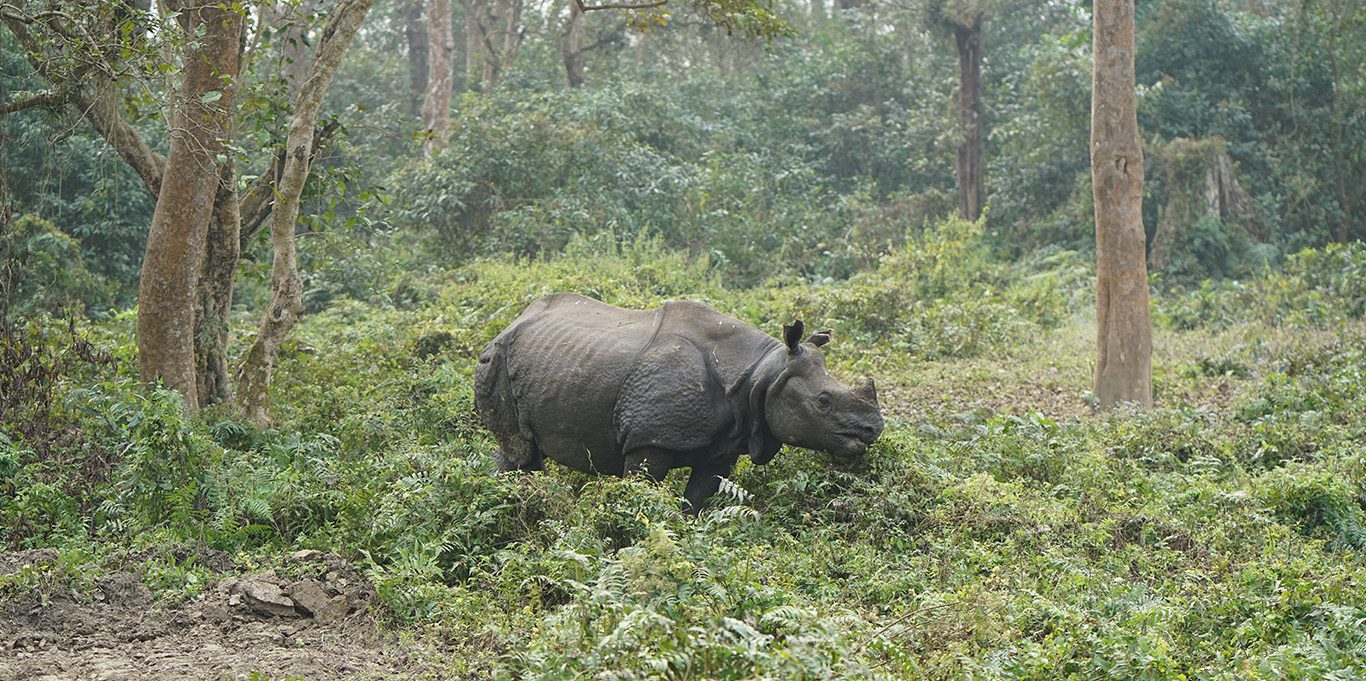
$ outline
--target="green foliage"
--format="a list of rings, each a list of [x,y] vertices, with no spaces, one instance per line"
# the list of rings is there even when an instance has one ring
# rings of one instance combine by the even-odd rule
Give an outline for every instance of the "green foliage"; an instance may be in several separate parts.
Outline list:
[[[88,309],[92,312],[103,312],[102,307],[110,302],[112,287],[100,277],[87,270],[78,241],[58,230],[52,223],[32,215],[24,215],[10,223],[0,221],[0,323],[9,323],[10,318],[41,313],[55,315],[65,312],[80,315]]]
[[[1220,326],[1253,321],[1274,325],[1307,325],[1327,327],[1366,316],[1366,248],[1360,241],[1344,245],[1331,244],[1321,249],[1306,249],[1289,257],[1280,267],[1265,267],[1260,275],[1245,281],[1204,281],[1198,289],[1183,293],[1175,293],[1169,303],[1161,306],[1162,315],[1176,328],[1192,328],[1206,324]]]
[[[1366,551],[1366,485],[1362,484],[1361,471],[1357,470],[1355,476],[1343,476],[1344,471],[1318,466],[1291,465],[1269,472],[1259,480],[1260,497],[1271,510],[1287,521],[1316,536],[1326,535],[1331,542],[1349,550]],[[1359,459],[1352,463],[1359,469],[1363,461]]]
[[[691,0],[697,9],[718,26],[723,28],[728,33],[737,32],[747,37],[772,39],[779,36],[789,36],[794,34],[793,29],[775,12],[773,0]],[[660,24],[667,24],[667,10],[663,10],[660,19]],[[649,18],[647,10],[645,17],[637,16],[637,21],[644,21],[648,26]]]
[[[1337,317],[1344,326],[1326,333],[1257,313],[1225,332],[1212,323],[1170,333],[1176,367],[1158,373],[1166,404],[1147,413],[1060,417],[1022,397],[1004,412],[981,408],[1006,354],[1034,381],[1058,337],[1087,323],[1068,310],[1090,285],[1089,269],[1069,251],[1008,266],[992,258],[981,225],[948,220],[906,236],[906,245],[851,280],[818,285],[778,282],[752,289],[726,288],[708,260],[665,249],[659,239],[574,241],[564,257],[529,262],[485,260],[446,273],[396,279],[370,303],[341,299],[305,320],[280,360],[275,430],[259,432],[214,412],[190,421],[170,392],[138,390],[127,365],[132,330],[119,318],[79,334],[103,343],[113,367],[79,361],[68,334],[35,333],[52,380],[44,384],[67,444],[43,456],[40,439],[7,422],[0,438],[0,512],[6,548],[64,546],[59,562],[5,578],[0,594],[55,580],[79,586],[101,570],[100,552],[151,546],[142,571],[148,584],[168,598],[191,598],[215,578],[214,567],[175,547],[206,546],[265,563],[299,547],[337,551],[360,565],[396,627],[419,626],[457,644],[449,677],[945,678],[965,672],[992,679],[1111,678],[1310,678],[1360,675],[1366,656],[1361,632],[1366,476],[1357,441],[1365,425],[1359,318]],[[837,375],[855,368],[876,374],[891,410],[888,430],[861,461],[837,463],[820,454],[790,448],[765,467],[742,463],[699,519],[681,514],[682,475],[663,483],[588,477],[555,465],[540,474],[494,474],[490,440],[473,415],[472,368],[477,351],[534,297],[553,290],[578,290],[621,305],[648,306],[673,297],[705,300],[751,323],[772,327],[793,313],[838,328],[827,354]],[[1297,254],[1279,287],[1288,302],[1350,285],[1345,248]],[[1000,328],[999,337],[961,346],[949,331],[917,347],[907,331],[940,323],[952,308],[975,311],[962,323],[976,335]],[[922,382],[965,401],[944,412],[913,412],[904,392]],[[1212,405],[1183,398],[1197,388],[1223,384],[1234,394]],[[996,306],[1009,323],[982,320]]]
[[[1366,141],[1356,123],[1362,95],[1359,70],[1341,68],[1349,45],[1359,43],[1363,24],[1353,10],[1337,3],[1305,2],[1269,12],[1235,11],[1213,0],[1184,0],[1144,5],[1138,16],[1137,80],[1143,91],[1139,108],[1140,126],[1165,141],[1182,137],[1201,139],[1223,136],[1258,209],[1275,219],[1280,229],[1269,236],[1272,244],[1287,252],[1331,239],[1360,238],[1360,220],[1346,215],[1360,190],[1338,182],[1352,183],[1349,157],[1359,153]],[[1150,224],[1163,200],[1148,202]],[[1325,190],[1330,187],[1343,187],[1343,192]]]
[[[1074,254],[1063,253],[1010,267],[994,258],[985,242],[984,221],[974,223],[949,218],[907,233],[898,247],[881,259],[877,265],[844,281],[817,287],[787,284],[769,294],[776,297],[792,296],[794,303],[776,307],[780,317],[787,314],[818,319],[863,345],[881,344],[917,358],[971,357],[1003,348],[1029,327],[1054,325],[1075,311],[1090,279],[1089,266],[1080,264]]]
[[[776,272],[847,275],[856,244],[841,244],[840,203],[822,187],[822,176],[793,149],[754,149],[743,137],[765,112],[735,111],[728,114],[746,117],[727,127],[703,122],[714,115],[700,98],[712,93],[700,87],[689,97],[627,85],[615,89],[467,99],[448,145],[430,161],[415,161],[398,170],[389,184],[396,188],[391,220],[396,227],[433,238],[436,257],[446,260],[507,251],[526,258],[554,254],[577,238],[624,241],[655,233],[670,246],[706,255],[729,274],[749,283]]]

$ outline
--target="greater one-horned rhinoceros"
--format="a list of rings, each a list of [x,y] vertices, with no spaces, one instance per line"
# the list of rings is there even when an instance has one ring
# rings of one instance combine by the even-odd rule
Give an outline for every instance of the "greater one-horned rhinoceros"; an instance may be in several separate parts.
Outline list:
[[[784,326],[784,343],[698,302],[671,302],[653,310],[626,310],[575,294],[559,293],[536,300],[481,352],[475,378],[475,403],[480,418],[499,440],[495,459],[500,470],[542,470],[545,457],[584,472],[625,476],[641,471],[658,481],[674,468],[692,467],[685,494],[693,513],[719,488],[719,476],[729,475],[741,452],[760,465],[771,460],[784,443],[850,456],[861,455],[884,428],[872,379],[853,390],[827,373],[820,347],[830,341],[830,331],[819,332],[802,342],[803,322]]]

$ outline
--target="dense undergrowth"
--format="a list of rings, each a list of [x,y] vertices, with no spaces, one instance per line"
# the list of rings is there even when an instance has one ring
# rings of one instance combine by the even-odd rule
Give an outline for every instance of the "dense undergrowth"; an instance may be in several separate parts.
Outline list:
[[[131,313],[89,326],[38,318],[9,331],[0,347],[0,550],[55,546],[62,557],[54,568],[0,578],[0,597],[53,581],[86,588],[110,556],[141,550],[145,578],[165,600],[193,598],[218,575],[179,547],[208,546],[232,553],[241,566],[269,566],[297,547],[337,551],[365,567],[394,626],[452,643],[457,652],[441,661],[448,676],[557,678],[1354,678],[1366,673],[1366,321],[1366,253],[1360,245],[1304,252],[1256,278],[1158,295],[1157,409],[1086,416],[1086,344],[1089,271],[1085,260],[1065,251],[1007,266],[988,256],[977,224],[950,222],[907,238],[906,245],[850,280],[820,286],[778,278],[756,288],[728,288],[708,261],[668,251],[649,239],[602,248],[580,241],[549,261],[492,260],[381,286],[363,301],[341,296],[302,323],[282,360],[271,431],[257,432],[214,410],[187,421],[174,394],[137,388]],[[472,414],[473,357],[531,299],[554,290],[575,290],[621,305],[646,306],[677,297],[702,300],[772,332],[794,315],[836,331],[828,356],[837,375],[874,374],[882,389],[890,427],[861,463],[840,467],[820,453],[789,449],[764,468],[743,463],[707,512],[695,520],[680,514],[681,478],[662,486],[636,480],[594,479],[556,467],[540,475],[493,474],[490,439]],[[1027,386],[1051,370],[1082,411],[1032,403]],[[920,411],[908,396],[939,392],[956,396],[938,410]],[[985,373],[1009,373],[1020,392],[978,380]],[[987,398],[1004,389],[1009,409]]]

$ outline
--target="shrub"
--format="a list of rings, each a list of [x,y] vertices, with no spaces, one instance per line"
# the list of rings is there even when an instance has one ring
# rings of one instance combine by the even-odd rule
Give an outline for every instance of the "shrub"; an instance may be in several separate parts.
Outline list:
[[[1349,550],[1366,551],[1366,479],[1362,479],[1358,470],[1355,479],[1323,466],[1288,465],[1264,474],[1257,482],[1258,497],[1280,517],[1308,534],[1326,538],[1335,545]]]
[[[0,324],[7,324],[12,317],[41,313],[56,315],[66,312],[81,315],[88,309],[92,312],[105,312],[101,307],[112,301],[113,287],[107,281],[87,270],[76,239],[60,231],[53,224],[34,215],[24,215],[13,221],[0,220]]]
[[[1259,322],[1276,325],[1327,327],[1366,316],[1366,246],[1359,241],[1347,245],[1329,244],[1320,249],[1305,249],[1291,256],[1278,268],[1267,267],[1260,274],[1245,281],[1204,281],[1197,289],[1181,294],[1161,305],[1159,318],[1165,318],[1168,324],[1180,330],[1208,326],[1220,328],[1241,322]]]

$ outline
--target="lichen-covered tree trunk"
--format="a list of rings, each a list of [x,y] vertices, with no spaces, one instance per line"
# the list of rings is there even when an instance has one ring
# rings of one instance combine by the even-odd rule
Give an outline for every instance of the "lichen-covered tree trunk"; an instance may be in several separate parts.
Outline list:
[[[569,13],[563,37],[561,43],[561,55],[566,77],[566,85],[571,88],[577,88],[583,86],[585,69],[584,48],[585,29],[584,14],[579,8],[577,4],[571,0],[568,7]]]
[[[269,424],[269,389],[275,361],[280,349],[302,312],[302,281],[299,275],[295,245],[295,229],[300,208],[300,199],[311,162],[315,137],[314,129],[323,101],[347,48],[373,4],[373,0],[339,0],[324,28],[307,75],[300,90],[287,136],[285,162],[277,187],[277,197],[271,220],[271,238],[274,255],[272,267],[272,299],[264,315],[256,337],[238,372],[237,402],[244,416],[260,428]]]
[[[195,347],[196,363],[197,395],[200,408],[219,402],[230,402],[232,393],[227,355],[230,313],[232,304],[235,273],[240,259],[240,216],[235,167],[230,160],[222,165],[221,176],[206,240],[206,249],[198,289]]]
[[[1097,248],[1097,300],[1098,350],[1093,389],[1100,408],[1107,408],[1124,401],[1151,407],[1151,329],[1142,208],[1144,165],[1136,114],[1133,0],[1097,0],[1094,5],[1091,161]]]
[[[982,135],[982,90],[981,71],[982,53],[981,42],[983,18],[982,13],[973,13],[962,23],[952,23],[960,68],[959,127],[962,138],[956,153],[955,174],[958,190],[958,205],[960,217],[968,221],[975,221],[980,217],[983,203]]]
[[[426,78],[427,85],[422,110],[422,118],[427,137],[423,146],[424,155],[430,156],[443,145],[450,128],[450,111],[454,74],[453,70],[454,38],[452,28],[452,8],[449,0],[427,0],[427,23],[429,47],[429,69]]]
[[[430,68],[429,59],[430,48],[425,17],[426,10],[424,0],[405,0],[401,6],[400,12],[403,18],[409,68],[412,111],[415,115],[422,116],[422,107],[427,89]]]
[[[173,100],[170,146],[149,233],[141,275],[137,329],[140,371],[143,382],[161,380],[182,394],[190,411],[199,407],[195,352],[196,299],[208,232],[220,180],[219,156],[229,132],[240,59],[242,16],[217,2],[175,3],[182,25],[193,39],[185,44],[182,79]]]

